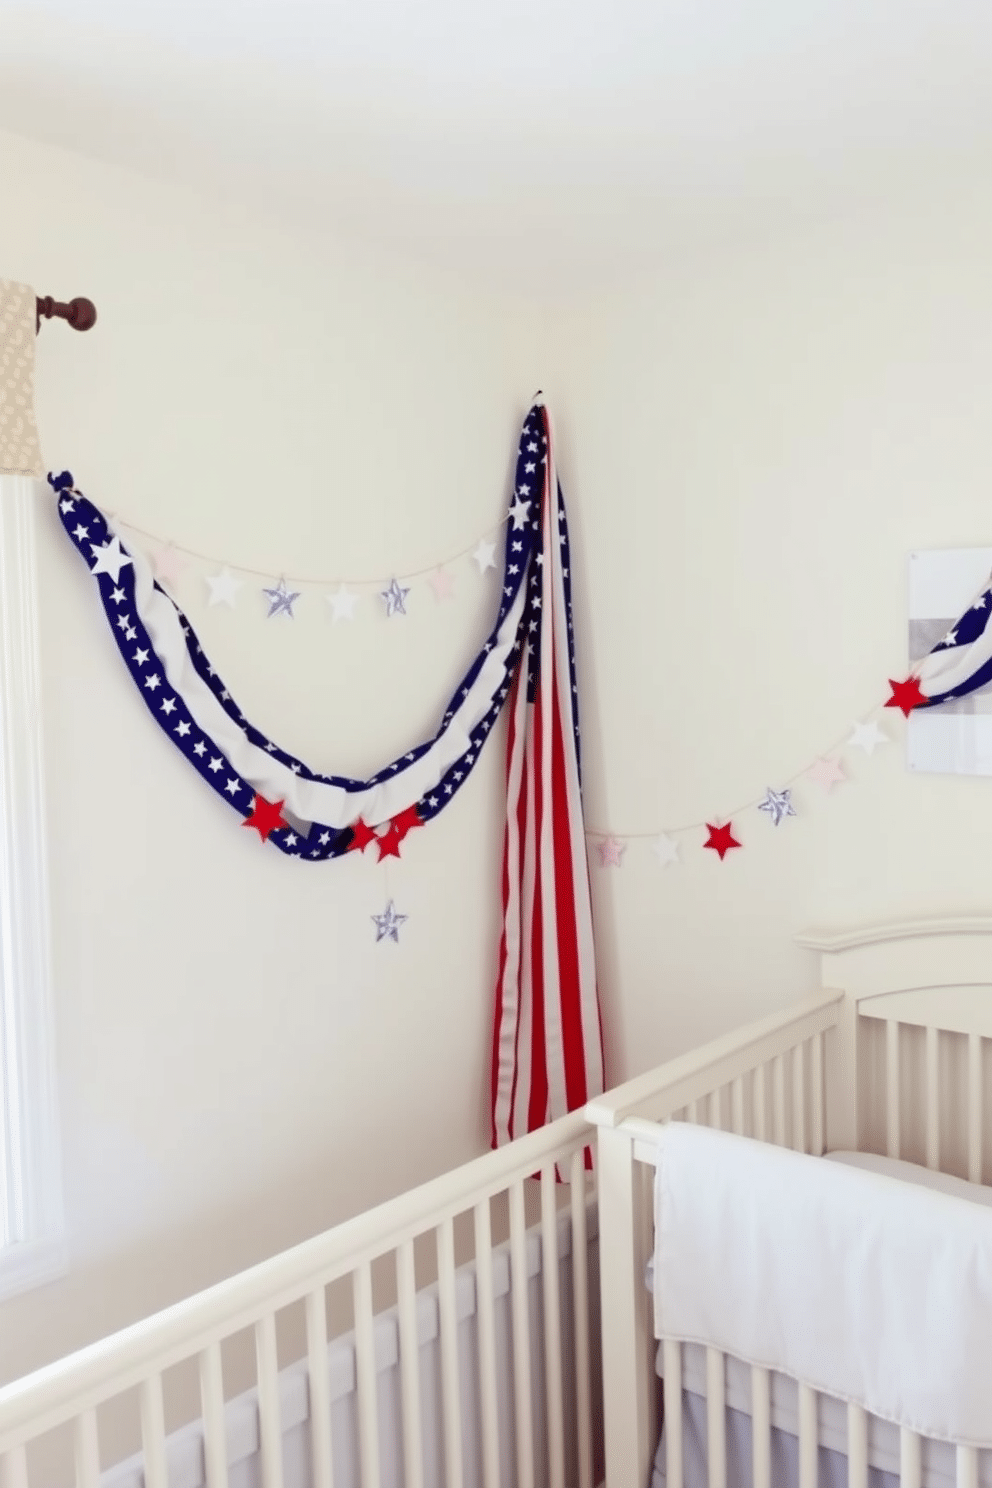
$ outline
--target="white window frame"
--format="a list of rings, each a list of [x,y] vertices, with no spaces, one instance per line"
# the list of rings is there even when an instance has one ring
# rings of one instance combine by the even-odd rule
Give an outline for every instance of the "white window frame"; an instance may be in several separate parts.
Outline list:
[[[38,483],[26,477],[0,475],[0,1299],[55,1278],[66,1270],[50,953],[49,903],[44,805],[34,523],[39,496]]]

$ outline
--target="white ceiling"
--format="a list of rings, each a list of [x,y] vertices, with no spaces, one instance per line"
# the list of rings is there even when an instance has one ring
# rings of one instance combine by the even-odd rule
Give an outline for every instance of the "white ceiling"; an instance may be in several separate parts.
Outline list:
[[[656,261],[672,244],[702,243],[745,224],[825,209],[884,190],[901,190],[992,165],[992,0],[348,0],[38,0],[22,6],[0,0],[0,127],[213,189],[220,183],[310,223],[359,231],[435,257],[517,274],[535,268],[574,280]]]

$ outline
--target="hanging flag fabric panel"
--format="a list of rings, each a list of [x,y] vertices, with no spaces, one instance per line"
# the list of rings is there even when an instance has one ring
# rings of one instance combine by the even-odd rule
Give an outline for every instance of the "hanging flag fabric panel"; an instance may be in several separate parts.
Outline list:
[[[492,1146],[498,1146],[580,1107],[604,1089],[602,1037],[595,967],[591,905],[580,783],[580,742],[567,521],[555,466],[550,422],[545,407],[536,404],[524,424],[517,464],[517,500],[539,500],[539,548],[531,562],[522,627],[522,656],[511,688],[506,778],[507,792],[502,877],[502,929],[497,970],[492,1061]]]

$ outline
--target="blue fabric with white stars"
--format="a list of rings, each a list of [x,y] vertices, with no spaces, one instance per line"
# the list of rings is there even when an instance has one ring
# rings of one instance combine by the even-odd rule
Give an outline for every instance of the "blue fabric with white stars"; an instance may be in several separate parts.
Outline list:
[[[951,629],[931,650],[930,655],[968,648],[985,633],[992,613],[992,585],[988,585],[968,609],[956,622]],[[979,666],[954,688],[931,694],[918,708],[933,707],[951,699],[961,698],[992,682],[992,657]]]
[[[190,663],[245,738],[304,779],[329,784],[357,794],[384,782],[428,751],[450,721],[496,643],[500,627],[522,584],[527,584],[524,608],[508,659],[506,679],[470,736],[470,747],[416,805],[421,821],[428,822],[449,804],[468,777],[509,693],[526,638],[529,642],[528,695],[532,700],[538,677],[541,617],[540,598],[541,498],[546,442],[544,407],[535,404],[523,424],[518,449],[513,503],[530,502],[530,513],[520,526],[508,520],[500,604],[491,633],[450,698],[437,734],[363,781],[317,772],[281,748],[247,720],[204,653],[188,619],[176,605]],[[197,725],[180,697],[170,688],[135,604],[134,567],[129,563],[114,574],[94,572],[104,610],[125,665],[153,718],[211,789],[245,820],[254,808],[255,788],[233,768],[227,757]],[[56,495],[62,526],[91,571],[99,568],[98,552],[113,538],[107,521],[97,507],[75,488],[71,472],[47,477]],[[267,838],[286,855],[309,861],[322,861],[346,853],[353,835],[351,829],[316,822],[276,829]],[[573,723],[578,741],[578,725],[567,530],[560,487],[557,492],[558,540],[562,548],[568,625]]]

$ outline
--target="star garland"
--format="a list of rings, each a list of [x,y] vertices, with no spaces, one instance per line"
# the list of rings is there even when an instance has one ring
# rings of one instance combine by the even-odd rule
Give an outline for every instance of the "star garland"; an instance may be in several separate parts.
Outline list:
[[[626,847],[631,841],[648,840],[661,868],[683,866],[681,838],[692,837],[700,848],[712,851],[722,864],[733,850],[743,848],[746,844],[738,835],[737,819],[755,809],[776,828],[798,815],[793,796],[794,785],[803,780],[817,784],[828,796],[836,785],[847,783],[849,778],[843,766],[841,749],[858,748],[870,757],[878,747],[892,741],[873,716],[855,722],[849,732],[826,752],[779,787],[767,786],[763,796],[738,806],[727,817],[658,830],[626,833],[589,827],[586,834],[597,852],[600,867],[621,868]],[[914,677],[903,683],[889,682],[894,694],[889,701],[875,708],[876,714],[882,707],[895,706],[902,708],[906,716],[918,703],[915,694],[919,688]]]
[[[704,830],[709,835],[699,845],[714,852],[722,863],[731,850],[743,848],[744,843],[734,836],[734,819],[753,809],[763,813],[776,829],[787,819],[798,815],[792,796],[792,786],[802,778],[821,786],[826,794],[831,794],[834,786],[848,781],[840,755],[841,748],[858,748],[870,757],[877,748],[892,741],[873,716],[854,722],[848,735],[794,776],[779,789],[767,786],[763,797],[736,808],[725,821],[691,823],[662,831],[625,833],[588,828],[587,836],[594,844],[602,868],[621,868],[626,847],[630,841],[650,838],[659,865],[664,868],[682,865],[678,837]],[[907,719],[915,708],[933,705],[936,700],[922,691],[920,680],[921,663],[905,680],[888,679],[891,696],[872,711],[876,714],[884,708],[898,708]],[[957,635],[952,629],[934,649],[935,653],[954,645]],[[992,597],[992,585],[971,608],[981,609],[981,600]]]
[[[479,577],[497,569],[497,532],[510,523],[510,531],[522,531],[528,524],[535,483],[527,482],[515,492],[512,506],[497,527],[470,544],[422,568],[384,579],[332,576],[273,576],[270,572],[200,552],[154,534],[109,509],[103,514],[143,546],[159,584],[173,592],[192,566],[210,570],[201,575],[209,591],[207,604],[236,610],[240,593],[254,579],[267,607],[266,618],[296,618],[295,602],[305,598],[303,590],[336,588],[336,592],[326,594],[334,622],[355,620],[355,610],[364,593],[375,592],[383,601],[387,618],[407,614],[405,603],[415,580],[424,580],[439,603],[453,599],[457,580],[450,567],[462,559],[473,559]],[[541,461],[528,459],[523,475],[536,477]]]

